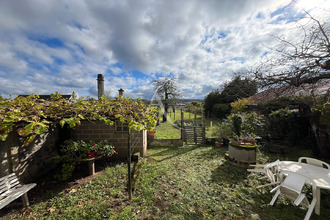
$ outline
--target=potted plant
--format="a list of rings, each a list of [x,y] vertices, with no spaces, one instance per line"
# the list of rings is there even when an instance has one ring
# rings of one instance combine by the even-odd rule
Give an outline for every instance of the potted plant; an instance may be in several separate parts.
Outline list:
[[[232,127],[235,134],[232,138],[229,143],[228,153],[230,159],[239,163],[245,163],[249,164],[252,163],[256,163],[256,149],[258,146],[256,143],[255,139],[253,134],[243,134],[242,136],[242,125],[243,121],[241,116],[236,114],[232,116]]]
[[[100,152],[99,156],[104,156],[109,157],[114,154],[118,154],[114,149],[114,147],[105,140],[97,142],[91,140],[86,142],[82,140],[66,140],[61,147],[60,151],[60,155],[55,158],[62,162],[62,169],[60,174],[56,175],[59,180],[65,180],[72,176],[73,171],[74,171],[76,166],[82,162],[88,160],[95,157],[95,152]]]
[[[220,146],[227,147],[229,143],[229,137],[233,136],[233,132],[232,130],[230,121],[226,119],[220,124],[218,130],[217,129],[218,135],[218,141],[216,143],[216,147],[217,145]]]

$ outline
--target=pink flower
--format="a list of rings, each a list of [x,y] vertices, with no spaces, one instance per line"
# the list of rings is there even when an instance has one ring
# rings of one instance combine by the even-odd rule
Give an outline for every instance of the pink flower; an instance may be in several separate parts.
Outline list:
[[[110,157],[110,155],[107,155],[107,157]]]
[[[80,162],[82,161],[78,161],[78,164],[82,163]]]
[[[118,155],[118,152],[116,152],[116,155]]]
[[[95,146],[97,144],[95,143],[92,145]]]

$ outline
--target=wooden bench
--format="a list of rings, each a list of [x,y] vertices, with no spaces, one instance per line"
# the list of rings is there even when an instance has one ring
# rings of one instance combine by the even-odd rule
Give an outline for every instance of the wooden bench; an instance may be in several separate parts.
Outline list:
[[[21,185],[19,182],[17,177],[15,173],[13,173],[8,175],[1,178],[0,179],[0,209],[1,209],[13,201],[20,197],[22,197],[23,205],[25,207],[29,206],[29,203],[27,193],[29,190],[36,186],[36,183]]]

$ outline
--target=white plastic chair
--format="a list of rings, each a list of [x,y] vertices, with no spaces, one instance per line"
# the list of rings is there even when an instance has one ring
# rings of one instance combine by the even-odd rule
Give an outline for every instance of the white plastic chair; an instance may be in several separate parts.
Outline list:
[[[330,165],[327,163],[320,160],[314,158],[304,157],[300,157],[298,160],[299,163],[303,163],[305,160],[307,164],[313,165],[325,168],[326,169],[330,169]]]
[[[264,165],[254,165],[254,166],[259,168],[254,169],[248,169],[249,172],[253,172],[260,173],[264,174],[265,176],[270,182],[271,183],[263,185],[256,187],[259,188],[274,185],[280,184],[280,178],[278,166],[280,161],[279,160],[275,160],[277,161]]]
[[[272,192],[276,191],[276,192],[272,199],[269,205],[273,205],[280,194],[292,200],[294,200],[294,204],[297,206],[301,204],[303,206],[307,208],[308,208],[308,210],[305,216],[304,220],[308,220],[310,217],[315,207],[317,201],[316,190],[316,185],[314,181],[307,177],[297,173],[289,172],[285,172],[289,174],[288,175],[281,184],[277,186],[269,192],[273,193]],[[309,184],[312,184],[312,190],[313,198],[311,202],[310,204],[305,194],[302,193],[302,190],[306,182]]]

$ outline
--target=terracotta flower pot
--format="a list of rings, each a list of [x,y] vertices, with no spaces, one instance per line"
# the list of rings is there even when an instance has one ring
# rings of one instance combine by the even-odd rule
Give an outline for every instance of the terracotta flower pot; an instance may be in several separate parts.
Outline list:
[[[223,144],[219,142],[216,142],[215,145],[217,148],[222,148],[223,146]]]
[[[148,131],[147,134],[149,136],[155,136],[156,131],[154,130],[150,131]]]

